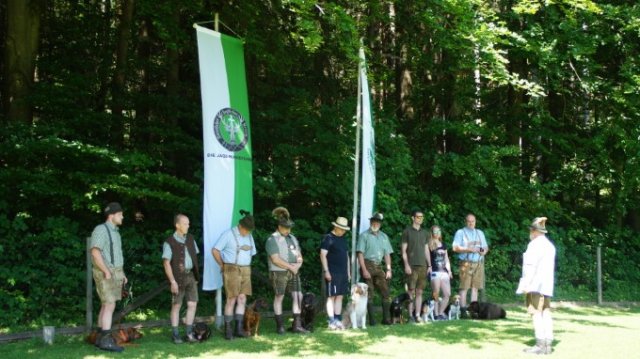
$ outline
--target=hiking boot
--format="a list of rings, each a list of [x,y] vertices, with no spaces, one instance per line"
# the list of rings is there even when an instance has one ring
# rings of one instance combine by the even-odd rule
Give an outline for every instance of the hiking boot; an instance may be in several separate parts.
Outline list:
[[[233,332],[232,323],[230,322],[225,321],[225,339],[227,340],[231,340],[235,337],[233,337]]]
[[[382,305],[382,318],[383,316],[382,323],[384,325],[390,325],[393,323],[390,319],[390,304],[387,299],[383,298]]]
[[[100,341],[99,349],[107,351],[116,352],[121,352],[125,349],[122,347],[117,345],[112,335],[111,336],[111,331],[104,331],[102,337]]]
[[[285,329],[284,327],[282,315],[275,315],[276,326],[276,330],[277,334],[281,335],[285,334]]]
[[[374,317],[374,313],[373,304],[369,302],[367,305],[367,315],[369,323],[369,326],[374,326],[377,324]]]
[[[179,335],[173,334],[172,335],[172,342],[175,344],[182,344],[183,342]]]
[[[102,330],[103,329],[97,329],[96,332],[96,336],[94,345],[96,348],[100,348],[100,342],[103,335]]]
[[[236,322],[236,330],[234,336],[241,338],[245,338],[248,336],[247,335],[244,331],[243,325],[244,323],[244,315],[237,315],[235,316]]]
[[[302,326],[301,321],[300,314],[294,314],[294,320],[292,326],[292,332],[297,333],[304,334],[308,334],[309,332]]]
[[[530,354],[542,355],[547,354],[546,349],[546,342],[543,340],[536,340],[536,344],[533,346],[529,348],[524,349],[523,352]]]

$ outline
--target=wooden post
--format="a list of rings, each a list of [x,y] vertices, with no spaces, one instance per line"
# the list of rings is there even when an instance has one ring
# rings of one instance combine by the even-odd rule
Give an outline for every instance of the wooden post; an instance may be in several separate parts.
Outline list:
[[[598,291],[597,303],[598,305],[602,305],[603,301],[602,292],[602,273],[601,252],[601,245],[598,245],[597,250],[597,293]]]
[[[89,332],[91,329],[93,324],[93,320],[92,316],[93,312],[93,300],[92,296],[93,292],[92,270],[91,253],[91,238],[87,236],[86,241],[86,317],[85,332]]]

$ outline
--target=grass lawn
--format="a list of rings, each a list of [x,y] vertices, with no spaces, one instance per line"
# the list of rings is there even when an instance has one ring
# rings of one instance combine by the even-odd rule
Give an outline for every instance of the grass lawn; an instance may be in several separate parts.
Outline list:
[[[499,321],[481,321],[465,320],[414,325],[375,326],[367,330],[332,332],[326,330],[320,323],[314,333],[306,336],[288,334],[281,336],[273,334],[275,327],[272,319],[266,319],[261,328],[262,335],[257,338],[228,341],[224,340],[219,332],[214,332],[211,339],[206,343],[174,345],[169,340],[169,328],[143,329],[145,336],[134,345],[127,347],[124,353],[104,353],[85,343],[81,336],[56,336],[54,344],[50,346],[37,339],[0,345],[0,359],[57,358],[206,358],[214,357],[243,358],[303,357],[308,358],[337,357],[368,358],[400,357],[405,358],[529,358],[534,357],[521,352],[524,347],[533,344],[533,332],[530,319],[522,307],[507,306],[508,319]],[[560,303],[554,311],[554,323],[556,336],[554,358],[640,358],[640,306],[631,306],[627,308],[583,306]]]

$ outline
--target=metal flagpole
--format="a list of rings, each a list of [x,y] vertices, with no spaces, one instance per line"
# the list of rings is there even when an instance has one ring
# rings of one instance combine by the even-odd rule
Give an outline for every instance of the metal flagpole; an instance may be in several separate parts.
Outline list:
[[[356,245],[356,238],[358,229],[357,222],[358,213],[359,175],[360,151],[361,122],[362,120],[362,98],[361,61],[359,58],[358,69],[358,88],[356,126],[356,145],[354,167],[354,187],[353,196],[354,200],[353,203],[352,234],[351,265],[351,269],[352,273],[351,278],[351,285],[355,284],[357,272],[355,249]]]

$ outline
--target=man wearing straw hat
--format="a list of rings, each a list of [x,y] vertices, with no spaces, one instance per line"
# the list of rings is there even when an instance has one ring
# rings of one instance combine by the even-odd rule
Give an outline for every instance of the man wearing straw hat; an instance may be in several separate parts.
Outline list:
[[[125,349],[117,344],[111,334],[112,319],[116,304],[122,297],[122,286],[128,282],[123,269],[122,239],[118,230],[123,220],[123,210],[120,204],[115,201],[107,205],[104,210],[106,222],[96,226],[91,235],[90,251],[93,265],[93,277],[96,285],[96,289],[101,301],[101,308],[97,319],[99,330],[96,339],[96,346],[101,350],[117,352],[121,352]]]
[[[344,295],[348,293],[349,289],[350,273],[350,267],[348,249],[344,234],[349,230],[348,221],[345,217],[338,217],[332,224],[334,227],[332,231],[324,236],[321,244],[320,257],[324,279],[325,281],[327,298],[326,307],[328,318],[329,329],[334,330],[344,329],[342,322],[342,300]]]
[[[285,333],[284,325],[282,315],[282,304],[286,292],[291,292],[293,318],[292,331],[295,333],[309,333],[302,325],[300,315],[301,311],[302,293],[299,271],[303,262],[300,246],[296,238],[291,232],[294,223],[290,218],[289,211],[283,207],[278,207],[271,212],[277,221],[277,230],[267,239],[265,247],[268,257],[269,273],[269,277],[275,293],[273,305],[277,333],[281,335]]]
[[[554,285],[555,259],[556,251],[555,247],[546,236],[546,217],[536,217],[529,227],[529,237],[530,241],[523,256],[523,263],[522,274],[516,294],[525,294],[525,302],[529,313],[532,317],[536,342],[534,346],[523,350],[528,354],[552,354],[553,324],[550,307],[550,299],[553,295]]]

